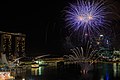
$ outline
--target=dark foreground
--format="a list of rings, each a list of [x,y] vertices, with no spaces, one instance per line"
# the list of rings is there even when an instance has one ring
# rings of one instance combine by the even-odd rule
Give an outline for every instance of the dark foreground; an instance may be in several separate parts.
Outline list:
[[[73,66],[75,65],[70,65],[66,67],[67,66],[60,66],[59,67],[53,66],[48,66],[46,67],[42,66],[38,68],[30,68],[22,69],[18,68],[16,71],[16,76],[15,80],[120,80],[120,63],[97,63],[99,64],[95,64],[92,70],[91,70],[86,74],[81,74],[80,71],[79,67]]]

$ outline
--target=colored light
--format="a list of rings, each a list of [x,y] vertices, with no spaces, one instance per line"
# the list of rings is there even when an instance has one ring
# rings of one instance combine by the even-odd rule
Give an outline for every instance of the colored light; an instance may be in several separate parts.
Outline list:
[[[108,12],[109,8],[107,6],[106,8],[105,2],[102,0],[78,0],[76,3],[72,4],[68,5],[70,6],[64,11],[66,11],[65,20],[68,27],[70,27],[70,29],[74,29],[75,31],[77,30],[81,30],[81,31],[83,34],[84,36],[86,32],[89,35],[95,35],[95,33],[100,33],[101,28],[105,28],[110,22],[108,18],[106,17],[110,14],[112,13],[109,10]]]

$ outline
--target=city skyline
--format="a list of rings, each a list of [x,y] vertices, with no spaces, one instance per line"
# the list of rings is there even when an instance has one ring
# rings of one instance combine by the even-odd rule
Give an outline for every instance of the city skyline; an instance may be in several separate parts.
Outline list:
[[[61,1],[52,0],[48,2],[49,1],[43,1],[43,0],[39,2],[35,1],[12,1],[4,2],[4,1],[0,3],[1,5],[0,22],[0,31],[14,32],[26,34],[26,53],[28,54],[32,54],[36,53],[37,55],[41,53],[45,53],[62,54],[63,46],[65,41],[65,37],[69,35],[65,34],[68,33],[67,30],[63,29],[65,28],[64,19],[62,11],[64,10],[65,6],[69,5],[68,4],[68,2],[72,2],[75,0],[59,0]],[[118,34],[120,33],[119,22],[116,23],[118,23],[118,27],[116,27],[115,31],[118,31],[115,33]],[[120,3],[120,1],[119,0],[115,0],[117,1],[113,3],[116,4],[116,7],[120,5],[117,4]],[[118,42],[120,41],[120,39],[118,39],[117,38]],[[119,12],[120,11],[119,7],[118,10]],[[109,2],[112,3],[112,0]],[[120,36],[118,35],[117,35],[118,37],[119,38]],[[118,43],[115,44],[120,44],[120,43]]]

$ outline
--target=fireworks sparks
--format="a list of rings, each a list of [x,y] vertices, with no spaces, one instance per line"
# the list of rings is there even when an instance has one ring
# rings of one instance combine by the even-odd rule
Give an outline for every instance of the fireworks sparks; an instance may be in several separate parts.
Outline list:
[[[108,10],[108,7],[106,7],[105,2],[106,1],[99,0],[95,1],[97,0],[80,0],[78,1],[74,4],[70,4],[69,8],[65,10],[66,12],[65,20],[67,24],[67,26],[75,30],[76,31],[80,30],[82,33],[82,35],[88,34],[89,35],[93,35],[100,32],[101,28],[104,28],[107,24],[108,26],[110,22],[107,17],[110,13]]]

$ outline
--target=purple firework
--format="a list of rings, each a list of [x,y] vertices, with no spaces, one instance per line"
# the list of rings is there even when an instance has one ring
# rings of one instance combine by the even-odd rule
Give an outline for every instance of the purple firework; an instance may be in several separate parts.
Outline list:
[[[76,31],[80,30],[81,31],[83,35],[89,35],[91,36],[97,33],[99,33],[102,28],[105,28],[106,25],[109,25],[109,21],[110,22],[106,16],[109,16],[107,15],[112,13],[109,10],[108,12],[108,7],[106,7],[105,3],[107,2],[100,0],[80,0],[75,3],[74,4],[70,4],[69,7],[64,11],[66,11],[65,20],[67,24],[67,26],[75,30]]]

